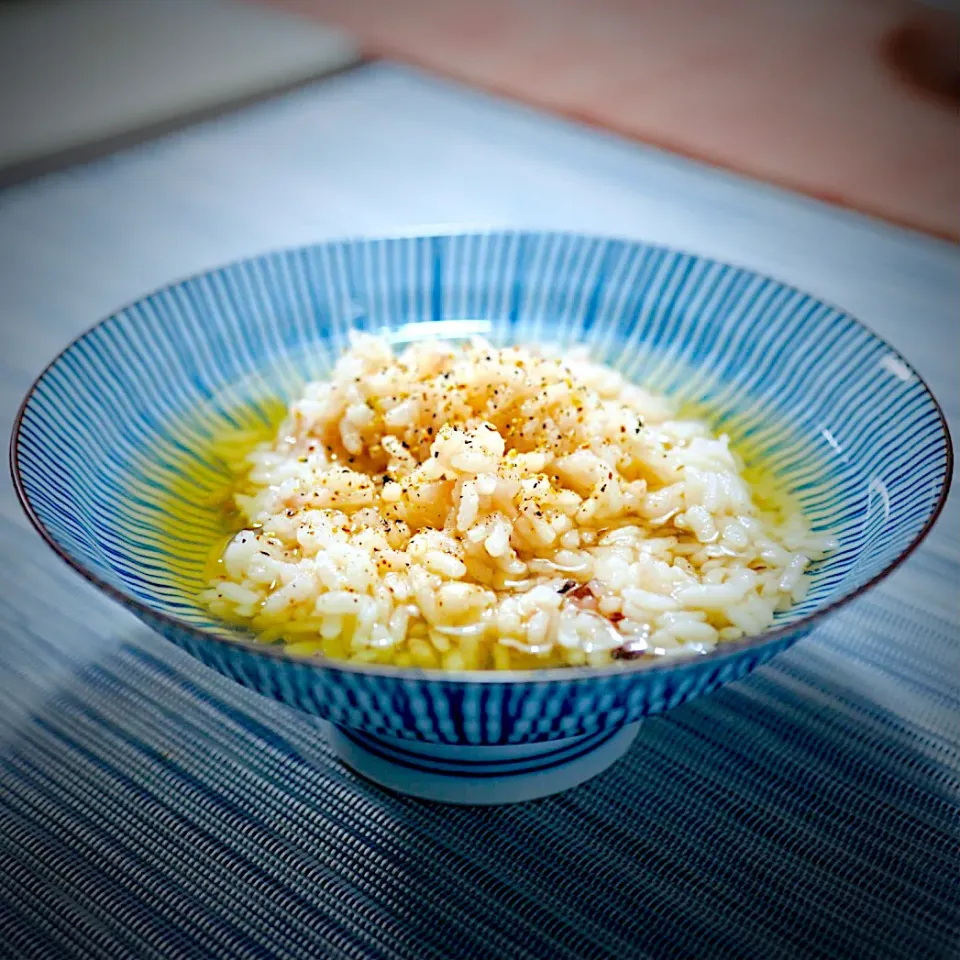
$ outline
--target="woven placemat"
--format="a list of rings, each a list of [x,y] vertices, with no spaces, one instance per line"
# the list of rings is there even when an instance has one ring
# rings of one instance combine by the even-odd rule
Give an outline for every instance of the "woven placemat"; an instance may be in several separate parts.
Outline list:
[[[15,958],[449,958],[455,960],[820,957],[954,960],[960,935],[960,802],[958,512],[951,503],[937,530],[899,573],[789,652],[739,683],[646,723],[628,757],[593,782],[546,801],[498,809],[449,808],[392,796],[358,779],[332,759],[316,722],[220,678],[144,628],[81,582],[33,535],[5,480],[0,490],[0,900],[0,956]],[[47,359],[97,317],[168,280],[257,251],[358,232],[385,234],[438,218],[619,233],[632,224],[641,236],[736,260],[800,284],[859,313],[917,363],[955,422],[960,406],[955,377],[957,260],[949,246],[762,189],[395,69],[376,65],[110,159],[0,193],[0,428],[8,430],[19,400]]]
[[[388,795],[354,776],[331,757],[314,722],[224,681],[149,635],[125,639],[115,651],[69,677],[57,695],[25,716],[0,767],[0,894],[6,944],[17,956],[506,958],[751,957],[955,957],[958,908],[955,704],[949,673],[952,640],[928,613],[878,595],[745,681],[647,723],[629,756],[601,777],[558,798],[498,809],[450,808]],[[895,652],[909,617],[920,618],[919,643],[907,658]],[[877,685],[895,695],[900,711],[885,710],[876,700]]]

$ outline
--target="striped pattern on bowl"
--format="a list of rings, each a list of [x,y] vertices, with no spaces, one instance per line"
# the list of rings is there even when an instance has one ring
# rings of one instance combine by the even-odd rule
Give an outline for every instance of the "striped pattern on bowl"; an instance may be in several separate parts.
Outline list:
[[[77,340],[44,372],[24,403],[11,446],[13,471],[21,498],[42,535],[70,564],[192,655],[255,690],[364,734],[449,744],[520,744],[586,736],[618,728],[743,675],[806,633],[822,615],[884,575],[924,536],[941,508],[950,476],[951,449],[940,409],[921,380],[895,351],[842,311],[774,280],[731,266],[637,242],[562,234],[498,232],[475,234],[338,242],[265,255],[177,283],[123,309]],[[209,542],[214,514],[203,504],[224,474],[207,445],[242,405],[253,422],[267,422],[266,397],[289,402],[305,380],[327,373],[353,328],[383,332],[395,341],[482,334],[499,343],[545,340],[582,344],[630,378],[711,413],[717,425],[764,460],[796,498],[815,527],[838,535],[842,547],[816,569],[809,595],[762,636],[732,643],[690,662],[487,675],[459,675],[295,661],[276,649],[245,641],[211,619],[192,597],[204,580],[197,544]],[[158,488],[181,501],[175,523],[158,506]]]

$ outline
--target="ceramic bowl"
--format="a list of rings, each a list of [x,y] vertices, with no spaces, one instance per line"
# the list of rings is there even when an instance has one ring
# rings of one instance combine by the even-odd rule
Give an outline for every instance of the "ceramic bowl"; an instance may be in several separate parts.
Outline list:
[[[942,507],[950,477],[951,446],[941,411],[922,380],[893,349],[844,312],[796,289],[743,269],[638,242],[562,234],[504,232],[336,242],[264,255],[176,283],[119,311],[76,340],[43,372],[24,401],[11,442],[12,471],[22,504],[41,535],[67,563],[169,640],[240,684],[324,720],[334,749],[356,771],[394,790],[440,801],[485,804],[531,799],[570,787],[603,770],[629,747],[643,719],[742,677],[809,633],[826,616],[888,574],[923,539]],[[841,548],[815,568],[809,596],[761,635],[729,643],[695,659],[638,661],[607,667],[455,674],[297,659],[215,622],[193,599],[204,578],[197,544],[208,543],[217,520],[209,498],[225,475],[210,442],[240,408],[256,418],[268,397],[289,400],[308,377],[323,376],[355,328],[384,332],[397,343],[430,336],[461,338],[480,333],[498,342],[588,343],[594,356],[612,363],[629,378],[709,411],[716,425],[752,450],[795,496],[815,527],[838,536]]]

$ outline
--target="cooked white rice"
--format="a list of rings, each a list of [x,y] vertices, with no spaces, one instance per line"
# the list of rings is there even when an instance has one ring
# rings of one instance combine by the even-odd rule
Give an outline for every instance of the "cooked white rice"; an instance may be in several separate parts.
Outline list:
[[[754,495],[726,435],[714,436],[705,422],[679,418],[667,399],[647,392],[579,352],[564,355],[542,348],[496,349],[481,340],[464,347],[435,342],[414,344],[396,358],[386,340],[363,334],[337,364],[331,381],[311,383],[289,411],[274,440],[250,452],[234,501],[245,526],[229,541],[204,601],[216,615],[250,626],[266,641],[283,641],[292,653],[389,664],[462,670],[607,663],[614,659],[695,654],[769,626],[775,613],[802,599],[807,589],[806,568],[834,545],[810,531],[801,513],[786,511]]]

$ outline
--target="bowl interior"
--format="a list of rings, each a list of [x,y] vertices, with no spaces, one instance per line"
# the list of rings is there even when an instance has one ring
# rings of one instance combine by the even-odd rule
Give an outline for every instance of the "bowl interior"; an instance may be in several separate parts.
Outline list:
[[[24,405],[12,445],[14,472],[23,498],[42,533],[74,566],[135,604],[222,635],[230,632],[196,604],[211,541],[224,534],[222,502],[231,452],[216,440],[236,431],[265,432],[304,382],[327,372],[353,329],[384,331],[397,343],[425,337],[461,338],[479,334],[497,342],[584,343],[635,382],[675,396],[686,409],[703,412],[737,444],[750,465],[763,465],[804,510],[814,527],[837,535],[841,548],[816,568],[809,596],[779,619],[792,624],[861,588],[889,568],[923,533],[939,509],[949,473],[950,448],[940,411],[923,383],[892,349],[843,312],[769,278],[701,258],[635,242],[556,234],[500,233],[334,243],[268,255],[183,281],[123,309],[72,344],[42,375]]]

